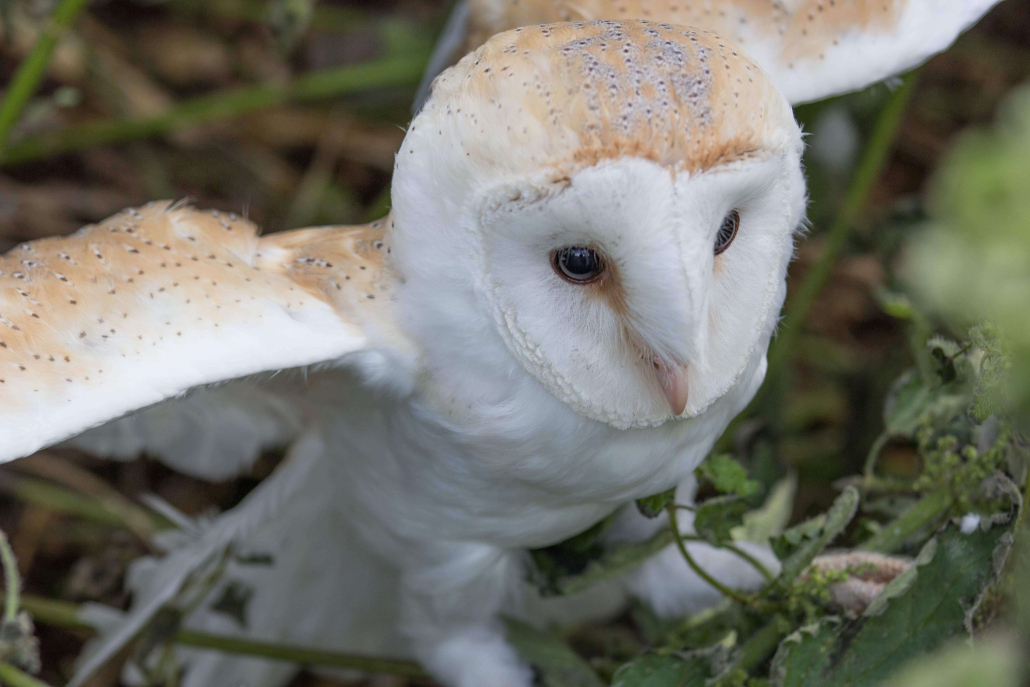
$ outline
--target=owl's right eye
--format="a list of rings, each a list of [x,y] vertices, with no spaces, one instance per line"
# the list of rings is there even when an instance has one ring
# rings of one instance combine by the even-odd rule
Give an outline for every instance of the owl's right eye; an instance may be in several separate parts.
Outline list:
[[[603,275],[605,268],[604,262],[600,255],[593,249],[581,246],[568,246],[553,252],[552,263],[557,274],[567,281],[578,284],[590,283],[597,280]]]

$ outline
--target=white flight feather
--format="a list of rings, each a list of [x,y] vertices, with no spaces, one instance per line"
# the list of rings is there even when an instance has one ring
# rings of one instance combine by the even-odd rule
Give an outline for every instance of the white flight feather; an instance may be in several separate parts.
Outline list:
[[[265,480],[234,509],[218,518],[200,537],[196,543],[171,552],[140,589],[132,609],[86,656],[69,682],[67,687],[78,687],[128,642],[132,640],[160,609],[174,598],[189,577],[232,543],[245,537],[277,514],[290,499],[296,497],[309,472],[324,453],[323,441],[315,434],[305,434],[293,445],[286,459],[273,476]]]

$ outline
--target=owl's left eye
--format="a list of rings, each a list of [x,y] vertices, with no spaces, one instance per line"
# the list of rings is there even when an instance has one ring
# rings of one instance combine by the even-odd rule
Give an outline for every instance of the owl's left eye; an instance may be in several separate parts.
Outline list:
[[[739,228],[740,218],[738,211],[733,210],[724,218],[717,235],[714,246],[714,254],[718,255],[725,251],[733,241]]]
[[[568,281],[579,284],[594,282],[602,276],[605,268],[604,262],[600,255],[593,249],[581,246],[569,246],[557,250],[553,253],[552,260],[553,266],[558,275]]]

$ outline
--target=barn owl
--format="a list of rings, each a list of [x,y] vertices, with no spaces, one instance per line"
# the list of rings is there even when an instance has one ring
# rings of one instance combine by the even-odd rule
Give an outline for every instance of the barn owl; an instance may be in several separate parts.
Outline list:
[[[425,99],[433,76],[496,33],[520,26],[562,21],[643,19],[705,29],[732,41],[762,68],[793,105],[859,89],[884,78],[911,69],[948,45],[999,0],[545,0],[459,0],[438,42],[416,100],[417,106]]]
[[[218,590],[186,621],[189,626],[347,651],[412,656],[448,687],[529,687],[533,676],[505,640],[500,613],[544,618],[614,610],[628,592],[668,614],[688,610],[707,592],[670,549],[584,603],[560,606],[533,599],[525,590],[526,549],[554,544],[615,513],[610,541],[646,538],[662,524],[645,520],[624,504],[678,485],[689,492],[693,470],[763,381],[767,348],[785,295],[785,273],[805,204],[801,135],[788,102],[761,68],[731,43],[704,31],[642,21],[594,21],[519,28],[495,36],[439,77],[397,154],[390,216],[368,226],[307,229],[262,237],[242,218],[163,202],[127,211],[73,235],[23,244],[0,259],[0,459],[13,459],[65,440],[105,456],[127,458],[145,450],[192,474],[218,480],[246,471],[262,447],[289,445],[285,462],[237,507],[210,523],[186,526],[164,559],[142,561],[133,571],[134,609],[111,625],[72,681],[78,685],[225,546],[273,556],[271,567],[228,561],[223,579],[245,581],[255,588],[245,629],[208,608]],[[275,685],[287,679],[293,667],[206,653],[187,656],[186,685]],[[746,586],[757,581],[713,549],[696,549],[696,555],[729,584]]]

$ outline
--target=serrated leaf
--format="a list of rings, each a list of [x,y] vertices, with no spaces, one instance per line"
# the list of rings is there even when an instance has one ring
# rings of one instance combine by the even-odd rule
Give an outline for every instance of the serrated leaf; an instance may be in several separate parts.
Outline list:
[[[967,355],[962,355],[969,350],[969,345],[963,346],[949,339],[935,335],[929,339],[927,343],[932,358],[937,365],[937,374],[943,384],[947,385],[955,382],[964,383],[975,378],[974,370],[971,361]]]
[[[813,559],[835,539],[851,521],[857,511],[860,499],[858,491],[852,485],[844,489],[827,512],[818,534],[800,542],[796,549],[784,559],[780,574],[775,583],[775,587],[781,592],[785,592],[796,577],[809,566]]]
[[[913,658],[935,649],[948,639],[963,632],[967,612],[988,584],[995,580],[996,554],[1008,543],[1007,528],[998,527],[965,535],[954,525],[938,536],[937,547],[930,560],[916,568],[916,577],[904,593],[889,599],[879,615],[865,616],[838,624],[826,621],[796,633],[784,640],[774,659],[771,675],[773,687],[875,687]]]
[[[797,475],[793,473],[776,482],[770,489],[762,506],[745,514],[742,526],[734,529],[732,533],[734,540],[765,544],[775,537],[781,535],[789,522],[793,511],[794,496],[797,488]]]
[[[916,370],[909,370],[896,380],[889,392],[884,407],[884,424],[889,436],[913,438],[920,427],[928,423],[936,425],[942,424],[963,410],[968,402],[968,395],[964,393],[955,393],[954,385],[928,385]]]
[[[646,654],[621,667],[613,678],[612,687],[704,687],[707,679],[711,677],[711,669],[708,660],[702,656],[693,656]]]
[[[761,487],[757,481],[748,479],[746,469],[729,455],[725,454],[718,454],[709,457],[694,471],[699,480],[709,480],[718,492],[725,494],[733,494],[745,498],[757,493]]]
[[[585,660],[573,651],[566,643],[549,633],[512,619],[505,619],[506,639],[515,649],[521,659],[535,668],[544,687],[604,687],[604,683]]]
[[[637,509],[645,518],[652,519],[657,517],[664,512],[669,503],[671,503],[675,497],[675,487],[661,493],[636,500]]]
[[[826,514],[820,514],[788,529],[770,541],[771,546],[774,552],[780,560],[786,559],[803,541],[817,537],[822,531],[826,518]]]
[[[721,544],[732,541],[732,531],[742,525],[743,517],[748,509],[747,502],[737,496],[723,496],[706,500],[695,507],[694,527],[697,535],[714,544]]]

